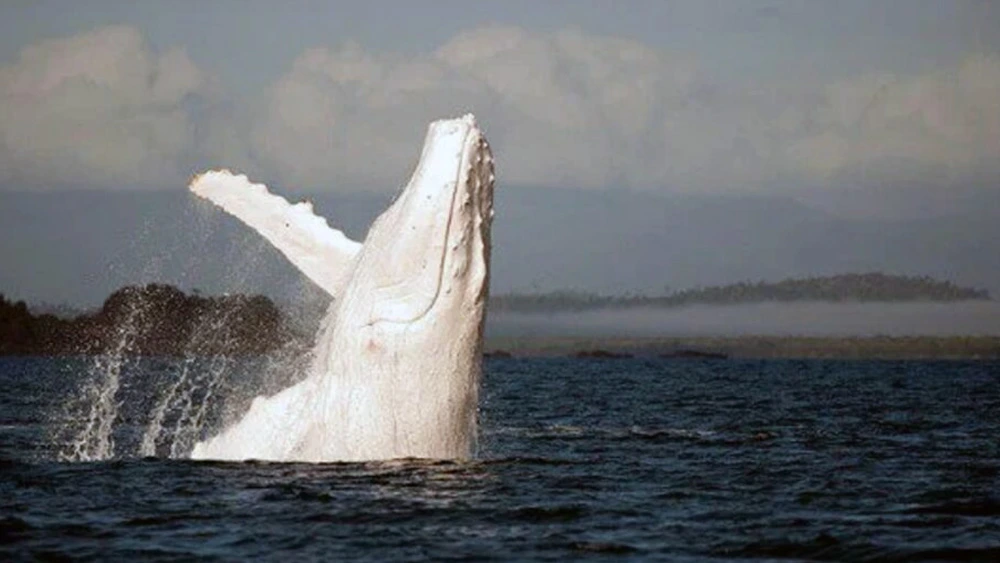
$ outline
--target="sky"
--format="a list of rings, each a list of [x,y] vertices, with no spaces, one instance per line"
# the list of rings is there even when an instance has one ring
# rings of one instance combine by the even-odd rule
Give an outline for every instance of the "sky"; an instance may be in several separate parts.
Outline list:
[[[994,181],[1000,148],[1000,3],[984,1],[905,0],[822,2],[763,1],[507,2],[288,2],[277,9],[272,2],[217,0],[194,8],[185,3],[96,1],[68,9],[66,2],[14,0],[0,7],[1,184],[7,189],[162,189],[180,186],[198,168],[222,164],[247,171],[289,190],[391,190],[402,182],[415,159],[426,122],[438,117],[476,111],[493,139],[505,183],[579,188],[698,192],[833,189],[847,185],[926,182],[928,173],[942,186]]]
[[[1000,196],[1000,3],[987,0],[841,0],[837,2],[766,0],[506,1],[371,2],[223,0],[205,2],[8,0],[0,5],[0,207],[11,194],[111,191],[122,194],[183,190],[192,175],[207,168],[230,167],[287,195],[334,193],[392,194],[405,182],[416,160],[428,121],[475,111],[496,153],[499,185],[626,194],[783,197],[857,217],[893,219],[904,206],[924,215],[959,202],[974,211]],[[56,221],[40,212],[37,222]],[[937,270],[949,271],[946,256]]]

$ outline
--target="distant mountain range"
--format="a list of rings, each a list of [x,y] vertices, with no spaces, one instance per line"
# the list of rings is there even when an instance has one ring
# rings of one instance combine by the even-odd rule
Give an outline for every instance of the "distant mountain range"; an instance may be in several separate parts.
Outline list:
[[[979,205],[889,219],[843,217],[808,206],[790,197],[637,193],[622,190],[590,191],[500,186],[496,193],[492,287],[493,294],[544,293],[561,290],[608,295],[670,295],[680,288],[723,286],[745,280],[821,277],[847,272],[886,272],[894,275],[926,276],[998,292],[1000,283],[1000,207]],[[237,221],[180,189],[168,192],[0,192],[0,289],[13,298],[93,308],[119,286],[156,282],[216,295],[225,292],[268,295],[280,302],[302,302],[317,298],[318,290],[302,278],[273,248]],[[370,222],[390,202],[390,194],[319,194],[310,196],[319,212],[352,237],[362,239]]]

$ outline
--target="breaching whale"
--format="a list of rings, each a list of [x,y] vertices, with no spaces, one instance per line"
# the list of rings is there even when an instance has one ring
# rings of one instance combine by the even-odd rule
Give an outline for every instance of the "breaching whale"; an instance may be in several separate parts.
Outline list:
[[[308,202],[292,204],[243,176],[224,171],[210,171],[194,178],[189,189],[216,204],[265,237],[311,280],[334,298],[319,328],[309,374],[300,382],[272,396],[256,398],[240,420],[208,440],[197,443],[191,455],[193,459],[303,461],[361,461],[411,457],[447,459],[466,458],[474,451],[484,323],[489,286],[494,167],[491,149],[472,115],[430,123],[420,159],[410,180],[395,201],[373,222],[363,244],[353,241],[318,217]]]

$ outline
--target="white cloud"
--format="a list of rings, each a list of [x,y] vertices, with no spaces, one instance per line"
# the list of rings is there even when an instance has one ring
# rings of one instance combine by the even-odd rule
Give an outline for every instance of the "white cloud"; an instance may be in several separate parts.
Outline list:
[[[1000,61],[995,57],[972,57],[957,66],[914,75],[859,76],[818,85],[726,84],[706,80],[692,58],[672,56],[631,41],[587,35],[577,30],[538,34],[517,28],[489,27],[464,32],[430,54],[411,56],[371,53],[352,43],[337,50],[315,49],[304,53],[271,92],[269,108],[254,137],[255,149],[288,184],[308,187],[399,184],[416,158],[420,134],[428,119],[473,110],[482,116],[498,155],[504,182],[515,184],[696,190],[765,189],[776,180],[826,186],[868,172],[873,182],[924,174],[929,167],[944,167],[946,178],[980,176],[1000,150]]]
[[[997,173],[996,160],[1000,155],[1000,61],[997,57],[971,56],[956,66],[918,75],[899,75],[863,76],[836,82],[826,87],[822,102],[811,108],[801,123],[812,122],[788,143],[788,155],[806,170],[825,179],[868,171],[875,174],[873,181],[892,181],[895,177],[906,179],[927,169],[939,170],[939,175],[962,179]]]
[[[431,53],[410,54],[372,52],[355,43],[305,50],[265,94],[223,103],[213,81],[180,50],[152,53],[134,28],[112,27],[28,47],[14,64],[0,68],[0,180],[6,185],[82,184],[111,187],[182,185],[194,166],[232,166],[291,189],[390,189],[404,182],[416,160],[425,127],[431,119],[473,111],[479,115],[497,154],[501,179],[507,184],[683,190],[766,190],[775,185],[831,186],[861,177],[875,184],[933,177],[944,182],[996,176],[1000,144],[1000,56],[979,56],[921,73],[868,75],[772,84],[710,80],[692,56],[667,53],[633,41],[590,35],[574,29],[543,33],[512,27],[484,27],[461,33]]]
[[[211,89],[208,77],[198,69],[181,49],[158,54],[151,51],[134,28],[117,26],[102,28],[72,37],[42,42],[24,49],[16,62],[0,69],[0,178],[5,184],[27,187],[87,186],[122,188],[170,185],[184,180],[185,166],[196,146],[196,127],[193,112],[199,97],[207,96]]]
[[[316,49],[305,52],[272,90],[265,119],[255,128],[255,150],[290,184],[309,187],[351,183],[393,185],[401,183],[418,155],[420,137],[429,119],[473,111],[480,116],[501,162],[506,183],[550,184],[597,187],[642,177],[647,171],[641,160],[648,151],[645,140],[657,127],[657,114],[664,104],[688,96],[695,82],[693,63],[683,58],[675,59],[630,41],[587,36],[575,30],[538,35],[516,28],[490,27],[463,33],[432,53],[411,57],[372,54],[351,43],[337,50]]]

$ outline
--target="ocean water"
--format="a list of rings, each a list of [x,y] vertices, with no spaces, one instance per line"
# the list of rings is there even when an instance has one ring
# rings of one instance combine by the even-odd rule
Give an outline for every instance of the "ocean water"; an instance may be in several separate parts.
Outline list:
[[[259,363],[187,364],[153,358],[124,368],[111,404],[115,413],[109,460],[85,462],[57,461],[70,445],[64,427],[83,424],[64,406],[68,397],[85,402],[81,382],[93,365],[84,359],[0,358],[0,560],[374,560],[567,560],[600,559],[703,561],[755,559],[846,561],[1000,560],[1000,364],[993,362],[755,361],[718,360],[519,358],[486,361],[478,456],[469,462],[400,461],[344,464],[220,463],[185,461],[183,449],[246,402],[221,400],[261,384]],[[192,388],[158,411],[157,398],[183,375]],[[157,418],[164,431],[148,439],[150,423]],[[141,456],[144,435],[148,446],[157,457]]]

